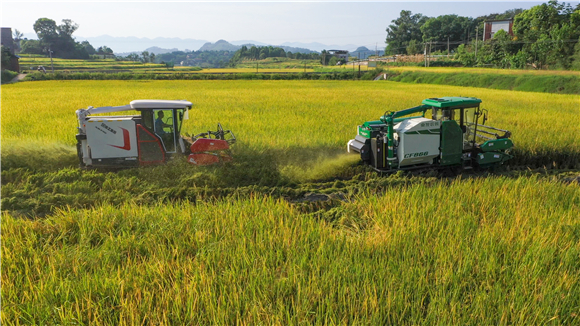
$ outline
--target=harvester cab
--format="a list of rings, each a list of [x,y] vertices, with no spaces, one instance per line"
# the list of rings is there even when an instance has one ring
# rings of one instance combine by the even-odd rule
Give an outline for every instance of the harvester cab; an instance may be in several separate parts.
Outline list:
[[[470,169],[476,167],[486,168],[500,165],[512,157],[509,152],[513,146],[509,131],[485,125],[487,118],[487,110],[480,108],[481,100],[476,98],[462,97],[425,98],[420,106],[394,112],[386,112],[379,120],[366,122],[358,127],[356,137],[348,142],[347,148],[349,152],[360,153],[361,159],[378,171],[387,172],[398,170],[452,168]],[[431,119],[424,117],[429,110],[431,114]],[[421,114],[408,117],[413,114]]]
[[[188,119],[192,103],[184,100],[133,100],[129,105],[110,107],[90,107],[76,111],[79,124],[77,138],[77,151],[81,167],[88,167],[121,168],[163,164],[179,155],[188,155],[188,160],[191,164],[200,165],[208,165],[232,160],[230,147],[236,140],[235,135],[229,130],[225,130],[218,123],[218,130],[205,132],[192,137],[182,137],[181,130],[183,121]],[[123,111],[137,111],[139,115],[110,116],[96,115]]]

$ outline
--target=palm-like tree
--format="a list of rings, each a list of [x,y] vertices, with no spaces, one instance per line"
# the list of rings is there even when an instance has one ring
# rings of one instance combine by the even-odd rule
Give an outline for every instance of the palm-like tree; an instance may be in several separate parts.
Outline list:
[[[23,33],[16,29],[13,32],[13,36],[15,48],[15,52],[19,52],[21,49],[20,42],[23,38]]]
[[[149,61],[149,52],[147,51],[143,51],[141,54],[143,58],[143,62],[146,63]]]

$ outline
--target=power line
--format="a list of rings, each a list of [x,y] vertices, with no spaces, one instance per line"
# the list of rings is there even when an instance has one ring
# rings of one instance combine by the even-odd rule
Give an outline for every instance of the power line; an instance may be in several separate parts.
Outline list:
[[[527,41],[509,41],[509,44],[523,44],[544,43],[577,43],[578,39],[555,40],[551,39],[543,39],[545,40]],[[474,42],[480,42],[484,44],[489,40],[483,41],[479,40],[477,41],[470,41],[466,42],[458,41],[449,42],[450,45],[462,45],[460,44],[471,45],[476,43]],[[445,45],[449,44],[445,41],[432,41],[428,42],[417,43],[426,46],[428,43],[434,45]],[[406,46],[402,46],[394,48],[392,49],[406,49]]]

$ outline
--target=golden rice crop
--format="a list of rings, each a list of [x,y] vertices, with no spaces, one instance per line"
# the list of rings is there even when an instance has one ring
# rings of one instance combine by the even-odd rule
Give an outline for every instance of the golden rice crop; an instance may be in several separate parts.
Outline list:
[[[577,96],[460,87],[362,81],[66,81],[28,82],[2,86],[2,313],[2,325],[36,324],[157,325],[240,324],[409,324],[577,324],[579,316],[580,189],[577,172],[564,179],[525,172],[486,176],[473,175],[451,179],[395,174],[388,177],[362,172],[349,180],[341,180],[337,171],[359,159],[344,155],[346,142],[355,135],[356,124],[376,119],[385,112],[416,106],[425,98],[440,96],[473,96],[483,99],[483,107],[489,110],[489,125],[512,130],[517,162],[525,164],[570,160],[576,168],[580,157]],[[177,161],[165,166],[106,173],[73,169],[69,160],[75,161],[76,108],[124,105],[135,99],[186,99],[195,103],[183,132],[195,133],[215,128],[217,120],[237,134],[241,151],[232,166],[204,168]],[[322,203],[295,202],[309,191],[332,193],[340,199]],[[25,160],[52,167],[43,171],[27,170],[9,160]],[[48,213],[21,218],[20,213]],[[299,184],[303,180],[333,180]]]
[[[148,71],[153,70],[163,72],[163,71],[185,73],[248,73],[256,72],[256,63],[251,64],[247,64],[247,67],[235,68],[212,68],[200,70],[190,70],[195,67],[187,66],[176,66],[169,71],[164,64],[144,63],[129,61],[119,61],[112,59],[102,59],[90,60],[53,58],[52,63],[50,58],[40,57],[20,58],[20,65],[22,69],[29,69],[34,72],[38,66],[43,65],[48,72],[52,66],[55,70],[64,71],[118,70],[123,70]],[[260,61],[258,63],[258,72],[267,73],[271,73],[282,72],[289,73],[312,72],[313,70],[310,64],[306,69],[297,61],[285,62],[264,62]],[[289,64],[293,67],[283,68],[278,66],[288,66]]]
[[[510,130],[521,163],[540,160],[542,165],[573,165],[580,157],[580,129],[578,125],[578,96],[496,90],[477,88],[433,85],[419,85],[390,82],[352,81],[245,81],[56,81],[21,83],[3,86],[2,101],[2,138],[4,146],[16,141],[30,141],[74,145],[77,123],[74,111],[79,108],[124,105],[135,99],[187,99],[194,103],[190,121],[185,122],[183,131],[193,134],[215,128],[217,122],[234,131],[243,145],[254,150],[298,148],[313,149],[319,148],[341,150],[346,147],[346,142],[355,136],[355,127],[362,122],[377,119],[386,111],[400,110],[418,105],[425,98],[441,96],[471,96],[483,99],[482,107],[489,110],[489,125]],[[558,162],[564,156],[569,158],[566,164]]]
[[[266,197],[205,202],[140,206],[125,204],[118,207],[106,205],[86,210],[64,209],[44,219],[20,219],[4,213],[2,217],[2,324],[87,324],[110,325],[155,324],[163,325],[304,324],[407,325],[430,324],[511,324],[530,325],[556,323],[570,325],[577,324],[580,295],[579,235],[580,189],[577,184],[565,185],[558,181],[534,177],[490,177],[471,180],[440,181],[390,188],[383,195],[357,195],[330,214],[315,216],[304,214],[287,202]]]

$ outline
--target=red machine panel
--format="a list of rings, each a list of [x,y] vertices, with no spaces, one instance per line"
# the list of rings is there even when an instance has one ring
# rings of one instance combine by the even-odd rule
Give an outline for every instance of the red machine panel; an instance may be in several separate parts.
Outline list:
[[[229,145],[226,141],[217,139],[199,138],[191,145],[190,149],[192,153],[196,153],[210,151],[226,150],[229,149]]]

